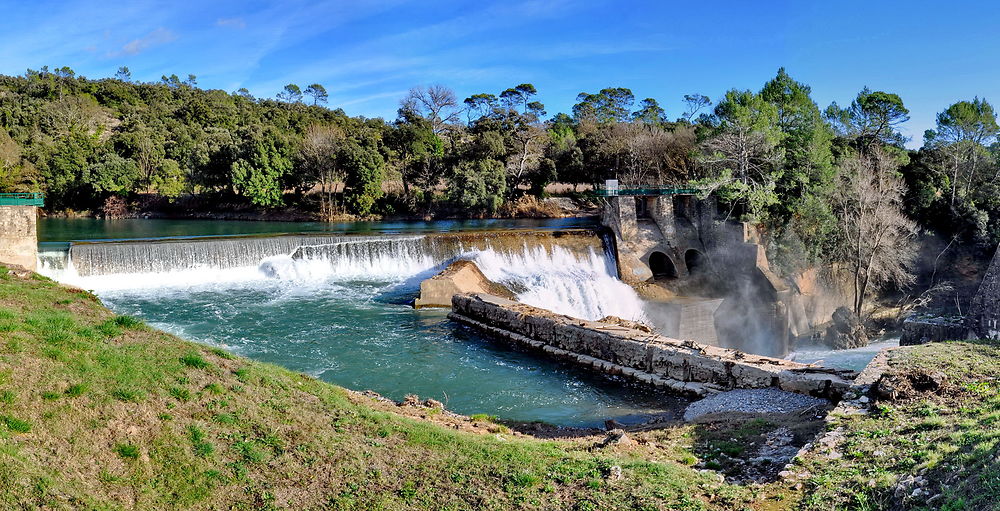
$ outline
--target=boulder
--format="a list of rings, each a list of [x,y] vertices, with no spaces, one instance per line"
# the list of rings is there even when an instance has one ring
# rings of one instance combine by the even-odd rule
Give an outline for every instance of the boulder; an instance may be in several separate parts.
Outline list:
[[[848,349],[862,347],[868,345],[870,341],[862,323],[859,317],[852,311],[846,307],[842,306],[836,309],[832,317],[833,321],[832,325],[828,327],[825,337],[825,342],[834,349]]]
[[[440,273],[422,282],[420,286],[420,294],[414,303],[414,308],[433,307],[451,307],[453,296],[457,294],[476,293],[484,293],[509,299],[514,299],[515,295],[503,285],[490,281],[472,261],[466,260],[460,260],[453,263]]]

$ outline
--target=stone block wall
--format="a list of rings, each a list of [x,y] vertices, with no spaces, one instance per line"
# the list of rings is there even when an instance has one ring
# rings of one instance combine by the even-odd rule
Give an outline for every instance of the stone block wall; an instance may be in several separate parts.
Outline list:
[[[975,335],[984,338],[1000,339],[1000,250],[999,248],[984,276],[983,281],[973,301],[971,309],[967,319],[967,326],[973,331]]]
[[[725,389],[777,387],[783,390],[836,399],[849,389],[853,373],[838,371],[776,358],[764,357],[665,337],[632,325],[581,320],[489,295],[456,295],[453,299],[452,319],[478,328],[494,336],[611,374],[620,375],[687,394],[703,395]]]
[[[0,263],[12,264],[21,266],[35,271],[37,263],[37,235],[36,231],[37,217],[37,208],[33,206],[0,206]]]

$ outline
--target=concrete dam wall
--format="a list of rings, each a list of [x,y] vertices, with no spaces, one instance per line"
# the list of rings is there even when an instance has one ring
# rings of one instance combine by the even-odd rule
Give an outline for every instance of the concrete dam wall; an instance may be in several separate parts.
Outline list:
[[[703,395],[734,388],[775,388],[820,397],[837,399],[849,389],[854,372],[833,370],[814,365],[761,356],[664,337],[631,322],[610,318],[600,321],[587,321],[555,313],[494,296],[480,295],[456,295],[453,299],[453,312],[448,316],[453,320],[478,328],[493,336],[610,374],[622,376],[685,394]]]

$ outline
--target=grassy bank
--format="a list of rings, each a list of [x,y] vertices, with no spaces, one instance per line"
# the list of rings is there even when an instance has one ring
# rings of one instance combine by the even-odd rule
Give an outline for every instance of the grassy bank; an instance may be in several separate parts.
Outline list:
[[[516,434],[500,426],[480,429],[405,416],[389,405],[296,373],[181,340],[105,309],[94,296],[33,275],[17,277],[0,266],[0,508],[103,509],[639,509],[704,510],[753,509],[904,509],[925,506],[936,509],[989,509],[1000,497],[997,454],[1000,401],[997,397],[1000,349],[996,343],[945,343],[900,350],[890,360],[897,392],[879,403],[873,414],[838,417],[830,427],[840,429],[842,440],[829,451],[818,449],[792,467],[802,478],[742,486],[722,483],[717,474],[692,467],[722,465],[720,453],[753,452],[771,427],[765,420],[733,425],[728,432],[716,427],[677,425],[632,434],[633,443],[599,448],[590,437],[544,441]],[[929,492],[921,501],[896,496],[900,479],[918,475]],[[932,373],[939,385],[926,385],[919,375]],[[442,412],[429,409],[419,413],[430,418]]]
[[[592,452],[584,445],[527,439],[508,434],[463,433],[353,402],[343,389],[273,366],[254,362],[172,337],[127,317],[115,316],[88,293],[63,287],[41,277],[18,278],[3,270],[0,284],[0,508],[34,507],[117,509],[207,508],[482,509],[542,508],[611,509],[698,509],[717,505],[703,501],[706,489],[717,494],[715,479],[670,462],[648,462],[624,452]]]

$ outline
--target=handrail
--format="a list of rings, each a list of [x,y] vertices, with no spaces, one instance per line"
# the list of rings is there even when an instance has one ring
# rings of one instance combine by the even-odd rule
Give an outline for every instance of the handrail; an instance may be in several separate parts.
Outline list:
[[[609,189],[601,186],[594,188],[594,194],[600,197],[623,196],[647,196],[670,195],[691,195],[700,193],[701,190],[694,188],[685,188],[666,186],[645,186],[630,188]]]
[[[31,206],[44,207],[44,195],[40,193],[0,193],[0,206]]]

